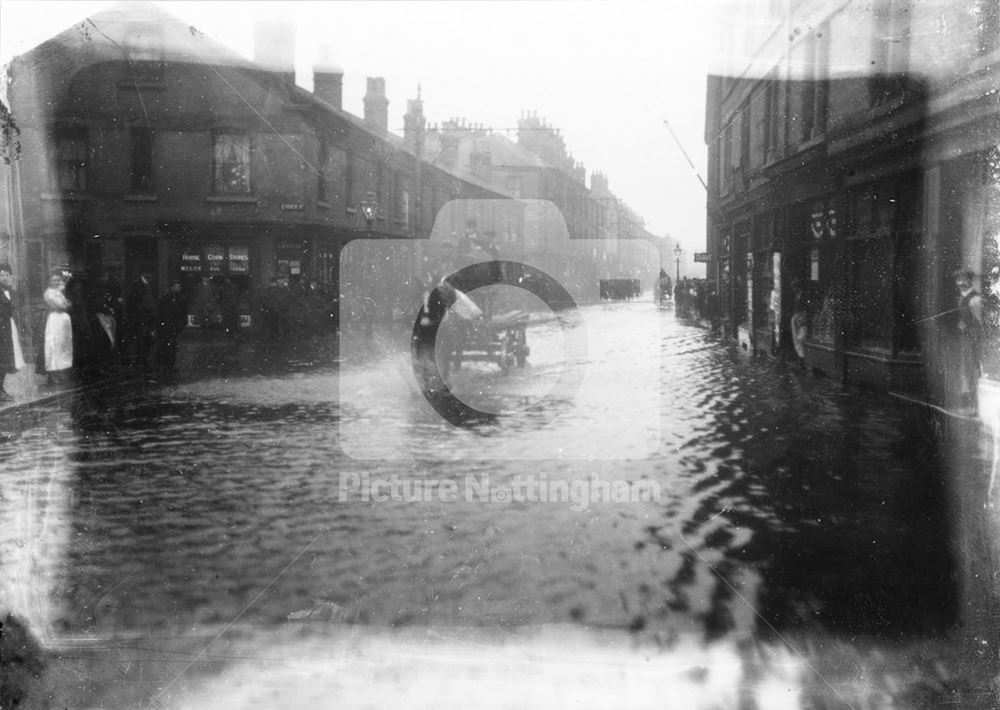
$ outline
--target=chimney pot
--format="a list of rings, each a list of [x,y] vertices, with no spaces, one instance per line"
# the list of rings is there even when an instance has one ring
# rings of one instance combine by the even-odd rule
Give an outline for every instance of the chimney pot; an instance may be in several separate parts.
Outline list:
[[[372,129],[382,133],[388,132],[388,100],[385,94],[385,79],[381,77],[367,77],[367,92],[363,98],[364,108],[364,120]]]

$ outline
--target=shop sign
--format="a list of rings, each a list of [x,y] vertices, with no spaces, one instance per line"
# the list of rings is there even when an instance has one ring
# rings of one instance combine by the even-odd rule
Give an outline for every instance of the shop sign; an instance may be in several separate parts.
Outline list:
[[[226,259],[225,248],[217,245],[206,246],[205,252],[207,265],[207,270],[211,273],[221,273]]]
[[[710,263],[710,253],[706,252],[696,252],[694,255],[694,263]]]
[[[817,240],[836,237],[837,233],[837,216],[836,209],[832,202],[828,205],[822,201],[816,201],[812,208],[810,222],[810,227],[813,238]]]
[[[819,249],[814,247],[811,251],[811,281],[819,281]]]
[[[180,271],[185,273],[198,272],[202,271],[202,260],[200,251],[190,250],[185,250],[181,256],[181,260]]]
[[[229,249],[229,272],[235,274],[244,274],[249,272],[249,258],[248,247],[244,246],[231,246]]]
[[[304,203],[296,203],[289,202],[285,203],[281,203],[280,206],[281,211],[303,211],[305,206]]]

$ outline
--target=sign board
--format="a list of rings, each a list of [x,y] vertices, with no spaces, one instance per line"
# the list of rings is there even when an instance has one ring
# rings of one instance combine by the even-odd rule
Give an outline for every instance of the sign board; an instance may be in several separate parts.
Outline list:
[[[243,274],[249,272],[249,249],[245,246],[229,246],[229,272],[235,274]]]
[[[181,256],[180,272],[200,272],[202,269],[202,259],[200,250],[189,249],[184,251]]]
[[[223,265],[226,259],[226,254],[224,246],[215,245],[205,246],[205,254],[207,265],[207,271],[214,273],[221,273],[223,270]]]
[[[304,211],[305,203],[293,203],[289,202],[287,203],[281,203],[280,206],[281,211]]]
[[[709,263],[711,260],[709,252],[696,252],[694,255],[694,263]]]

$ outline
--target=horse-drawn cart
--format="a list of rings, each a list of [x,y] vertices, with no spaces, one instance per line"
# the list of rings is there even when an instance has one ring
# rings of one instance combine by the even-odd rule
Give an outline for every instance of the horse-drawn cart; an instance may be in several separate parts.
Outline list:
[[[456,323],[446,360],[446,369],[458,370],[467,362],[484,362],[495,363],[504,374],[515,366],[524,367],[531,350],[526,341],[526,331],[529,319],[528,314],[521,311],[510,311],[505,313],[491,316],[484,315],[471,319],[461,319]]]

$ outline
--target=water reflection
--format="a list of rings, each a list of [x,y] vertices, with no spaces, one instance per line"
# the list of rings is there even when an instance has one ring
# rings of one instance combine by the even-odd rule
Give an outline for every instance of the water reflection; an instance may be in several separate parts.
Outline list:
[[[106,392],[67,408],[44,409],[2,444],[11,463],[4,487],[4,533],[5,590],[18,608],[46,609],[29,591],[43,589],[50,606],[31,621],[40,627],[111,638],[138,632],[174,638],[221,628],[235,620],[263,636],[316,609],[334,610],[341,623],[437,628],[443,625],[511,627],[555,623],[717,639],[768,637],[776,630],[845,629],[896,637],[935,631],[953,617],[936,445],[919,413],[874,397],[849,395],[714,343],[705,335],[642,303],[594,308],[602,324],[592,352],[597,369],[614,363],[622,371],[586,396],[558,404],[560,416],[537,428],[499,418],[483,437],[421,414],[419,392],[391,388],[391,374],[402,366],[390,355],[370,360],[360,378],[369,395],[350,408],[337,406],[343,373],[324,353],[297,353],[302,365],[278,366],[276,352],[244,354],[221,370],[208,349],[188,360],[204,364],[181,384]],[[659,500],[596,503],[581,509],[568,503],[367,500],[342,495],[344,475],[465,481],[470,474],[507,486],[527,473],[567,482],[583,479],[653,481],[663,493]],[[623,462],[579,456],[529,461],[532,446],[588,452],[579,432],[603,423],[618,427],[623,450],[633,433],[640,448],[654,426],[661,445],[653,458]],[[633,416],[619,387],[646,370],[628,365],[644,353],[635,336],[654,317],[664,329],[658,356],[660,417]],[[401,444],[407,459],[359,460],[344,456],[340,434],[344,422],[374,428],[373,453]]]

